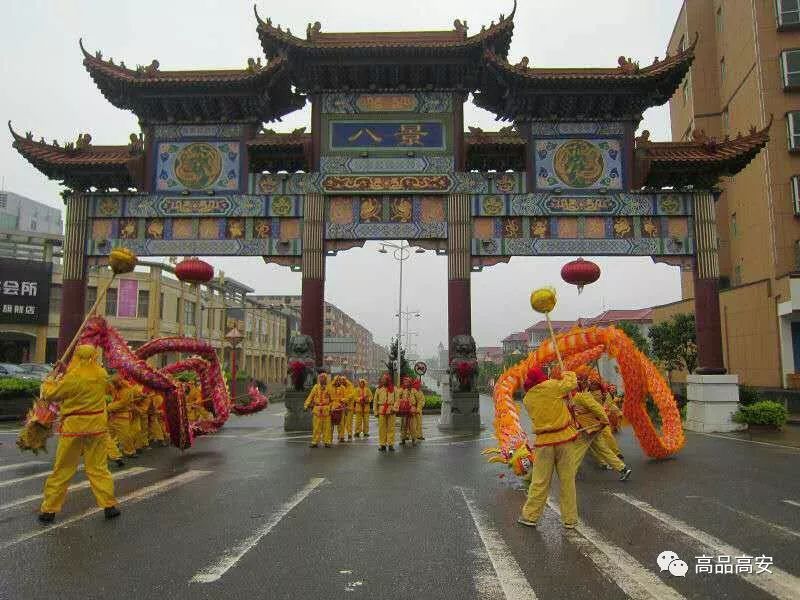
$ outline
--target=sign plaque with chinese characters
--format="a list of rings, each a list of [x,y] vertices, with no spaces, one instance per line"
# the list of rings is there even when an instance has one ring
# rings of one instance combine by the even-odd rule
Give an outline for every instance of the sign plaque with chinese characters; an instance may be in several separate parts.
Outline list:
[[[47,324],[49,319],[49,307],[52,267],[50,263],[9,259],[0,259],[0,324]]]

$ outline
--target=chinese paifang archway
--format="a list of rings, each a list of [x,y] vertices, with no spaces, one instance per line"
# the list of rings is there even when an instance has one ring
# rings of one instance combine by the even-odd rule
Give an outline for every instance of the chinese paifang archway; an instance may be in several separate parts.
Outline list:
[[[314,340],[317,360],[321,365],[326,257],[373,239],[407,239],[412,245],[448,255],[448,329],[450,338],[471,333],[470,273],[517,256],[650,256],[655,260],[694,268],[699,373],[724,373],[720,327],[714,193],[719,177],[737,174],[768,142],[768,123],[732,139],[714,140],[698,132],[691,141],[665,143],[634,136],[645,109],[668,102],[693,64],[695,45],[644,66],[624,56],[612,67],[583,69],[543,68],[509,56],[516,5],[510,15],[472,32],[458,19],[450,30],[431,31],[332,33],[313,22],[300,37],[256,13],[253,23],[265,56],[243,60],[244,69],[165,71],[157,60],[133,68],[80,46],[87,73],[110,103],[137,116],[141,129],[120,146],[96,145],[87,132],[61,145],[12,131],[14,147],[40,172],[63,183],[67,207],[60,351],[64,350],[82,322],[88,264],[101,263],[114,247],[125,246],[140,256],[255,256],[302,272],[302,332]],[[493,132],[464,126],[463,107],[471,93],[475,103],[511,124]],[[306,105],[311,103],[311,127],[280,133],[264,126]]]

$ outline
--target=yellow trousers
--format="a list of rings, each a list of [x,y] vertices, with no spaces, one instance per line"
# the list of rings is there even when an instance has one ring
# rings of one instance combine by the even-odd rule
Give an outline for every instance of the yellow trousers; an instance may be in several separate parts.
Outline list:
[[[166,434],[163,419],[160,415],[150,415],[149,422],[149,436],[151,440],[164,442],[166,439]]]
[[[124,455],[131,456],[135,454],[135,448],[131,434],[130,421],[127,416],[117,416],[110,414],[108,421],[108,429],[111,437],[121,449]]]
[[[149,446],[150,441],[149,436],[149,419],[147,413],[143,414],[139,414],[138,417],[139,424],[137,437],[135,441],[135,445],[138,450]]]
[[[115,506],[114,485],[107,463],[106,437],[101,435],[82,437],[59,437],[52,474],[47,479],[44,489],[44,498],[40,510],[44,513],[55,513],[61,510],[69,484],[76,472],[83,453],[86,474],[98,506],[105,508]]]
[[[622,454],[620,449],[616,438],[613,432],[610,427],[606,427],[601,433],[605,442],[610,449],[617,455]]]
[[[607,444],[606,439],[603,435],[603,431],[610,431],[608,427],[599,433],[588,436],[582,433],[575,442],[578,448],[578,452],[576,455],[576,472],[587,452],[600,463],[609,465],[616,471],[621,471],[625,468],[625,464],[619,459],[617,455]]]
[[[541,516],[548,498],[553,471],[555,470],[558,476],[560,488],[559,496],[562,522],[566,525],[573,525],[578,522],[575,477],[577,469],[576,455],[578,449],[574,441],[552,446],[537,447],[535,451],[535,459],[527,499],[522,508],[522,516],[526,521],[537,522]]]
[[[339,441],[344,441],[346,428],[345,414],[344,411],[338,424],[334,425],[336,431],[336,435]]]
[[[369,412],[362,412],[360,410],[354,413],[355,420],[354,433],[357,434],[361,433],[365,434],[369,434]]]
[[[354,432],[354,411],[347,409],[344,413],[342,418],[344,422],[345,427],[344,429],[345,433],[348,438],[352,437]]]
[[[327,444],[331,444],[332,440],[332,425],[330,415],[324,416],[313,415],[312,420],[312,444],[318,444],[321,442]]]
[[[118,460],[122,458],[122,454],[117,444],[109,433],[106,433],[103,437],[108,459],[111,460]]]
[[[407,416],[401,416],[400,433],[400,437],[401,441],[417,439],[416,438],[414,419],[414,415],[409,415]]]
[[[395,418],[394,414],[390,414],[386,415],[378,415],[379,437],[379,445],[383,446],[390,445],[388,446],[394,445],[395,437]]]
[[[422,413],[415,413],[412,418],[413,422],[413,435],[418,439],[422,439]]]

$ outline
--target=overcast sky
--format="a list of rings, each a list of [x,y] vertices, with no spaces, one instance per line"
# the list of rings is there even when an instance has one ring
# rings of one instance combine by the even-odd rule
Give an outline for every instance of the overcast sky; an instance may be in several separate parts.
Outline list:
[[[79,132],[91,132],[94,144],[123,144],[138,127],[135,117],[112,106],[103,98],[83,67],[77,39],[83,37],[86,48],[132,66],[158,59],[162,70],[196,68],[244,68],[248,57],[262,56],[250,0],[84,0],[17,0],[5,3],[0,25],[0,118],[12,121],[17,132],[33,131],[36,138],[75,140]],[[614,66],[621,53],[649,65],[655,56],[662,57],[682,1],[678,0],[520,0],[509,60],[516,63],[525,54],[534,66]],[[494,266],[472,277],[473,333],[479,345],[499,345],[500,339],[537,321],[527,302],[532,287],[556,285],[561,297],[553,318],[564,319],[595,315],[605,308],[639,308],[680,299],[678,268],[652,264],[649,258],[596,259],[604,274],[580,296],[560,280],[560,267],[569,259],[515,258],[510,264]],[[513,1],[459,0],[347,1],[337,2],[294,0],[290,2],[259,2],[259,14],[303,36],[308,22],[320,21],[324,31],[450,29],[455,18],[467,21],[472,33],[511,10]],[[326,299],[344,309],[372,331],[379,342],[386,343],[396,330],[397,294],[397,264],[377,251],[376,243],[328,259]],[[411,328],[423,354],[431,353],[440,340],[447,344],[447,260],[430,252],[406,262],[405,307],[424,313]],[[47,180],[13,150],[9,133],[0,145],[0,176],[7,189],[53,206],[62,207],[59,184]],[[212,264],[264,294],[298,294],[301,276],[253,258],[213,258]],[[653,140],[669,140],[669,118],[666,106],[648,111],[641,127],[651,130]],[[489,130],[499,127],[492,114],[467,104],[464,123]],[[309,107],[272,126],[286,131],[309,123]]]

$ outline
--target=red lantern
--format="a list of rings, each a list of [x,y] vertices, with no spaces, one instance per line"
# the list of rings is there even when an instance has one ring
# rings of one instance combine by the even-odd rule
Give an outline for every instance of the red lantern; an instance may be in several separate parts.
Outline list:
[[[582,257],[576,260],[568,263],[562,267],[561,274],[563,280],[567,283],[578,286],[578,293],[580,294],[584,286],[595,282],[599,279],[601,272],[599,266],[593,262],[584,260]]]
[[[195,257],[183,260],[175,266],[175,274],[179,280],[192,283],[206,283],[212,279],[214,274],[213,267],[209,264]]]

